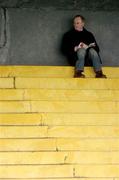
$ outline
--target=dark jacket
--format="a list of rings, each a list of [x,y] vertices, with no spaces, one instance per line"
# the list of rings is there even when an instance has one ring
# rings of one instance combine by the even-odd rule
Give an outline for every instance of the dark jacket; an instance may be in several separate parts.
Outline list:
[[[74,66],[76,61],[78,58],[77,59],[77,54],[74,50],[74,47],[78,45],[79,45],[80,42],[82,42],[88,45],[91,43],[95,43],[97,45],[94,48],[97,52],[99,55],[99,48],[95,39],[94,35],[91,32],[87,31],[84,27],[83,31],[78,31],[73,28],[74,29],[72,29],[64,34],[62,41],[62,50],[63,54],[67,56],[69,63]],[[90,60],[86,57],[85,61],[85,65],[88,66],[92,65]],[[87,49],[87,53],[88,55],[88,51]]]

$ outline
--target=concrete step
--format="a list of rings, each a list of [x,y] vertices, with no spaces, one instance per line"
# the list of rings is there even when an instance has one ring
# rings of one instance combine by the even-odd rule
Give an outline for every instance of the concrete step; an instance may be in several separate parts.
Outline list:
[[[101,113],[92,114],[92,113],[87,114],[77,113],[23,113],[21,114],[17,113],[12,114],[0,114],[0,126],[118,126],[119,124],[119,113],[113,114],[115,113],[110,114],[112,113],[105,114]]]
[[[94,101],[90,102],[82,101],[81,102],[77,101],[40,101],[0,101],[0,113],[28,113],[35,112],[33,113],[39,112],[43,113],[47,112],[62,113],[88,113],[118,113],[119,111],[119,102],[113,101]]]
[[[12,78],[0,78],[0,88],[14,88],[14,79]]]
[[[119,138],[38,138],[29,138],[13,139],[10,138],[6,139],[0,139],[0,152],[40,152],[47,151],[45,152],[54,151],[90,151],[95,152],[104,151],[106,152],[119,151]]]
[[[14,151],[21,152],[25,152],[23,151],[29,152],[46,151],[46,152],[51,151],[56,151],[57,147],[56,146],[56,139],[54,138],[50,139],[52,138],[41,138],[37,139],[33,138],[26,139],[28,138],[14,139],[9,138],[7,139],[0,139],[0,152],[16,152]]]
[[[29,165],[19,166],[21,165],[14,166],[16,165],[11,166],[7,165],[8,166],[1,166],[0,169],[0,174],[2,179],[6,178],[10,179],[22,178],[20,179],[24,178],[22,177],[30,179],[31,178],[64,178],[83,177],[88,177],[93,178],[98,177],[96,178],[106,177],[108,178],[119,177],[119,165],[79,165],[54,165],[36,165],[38,166],[31,165],[27,166]],[[91,172],[95,171],[94,172],[94,173]]]
[[[92,90],[94,89],[99,90],[97,89],[119,90],[119,79],[113,78],[115,79],[101,79],[91,78],[87,79],[75,78],[15,78],[15,88],[31,89],[32,88],[50,89],[75,89],[82,90],[80,89],[87,90]]]
[[[75,101],[119,101],[119,90],[82,90],[74,90],[56,89],[58,90],[52,89],[0,89],[0,100],[4,101],[5,100],[39,100],[56,101],[64,100]]]
[[[69,137],[78,138],[119,138],[119,126],[77,126],[60,126],[54,127],[56,126],[51,127],[45,126],[8,126],[4,126],[0,127],[0,138],[61,138],[71,138]]]
[[[118,165],[119,163],[119,152],[80,152],[81,151],[72,152],[67,151],[65,152],[13,152],[0,152],[0,165],[28,165],[45,165],[43,164],[49,165],[70,164],[80,164],[84,165],[88,164],[92,165],[95,164],[99,165],[100,164],[104,165],[111,164]]]
[[[0,88],[13,88],[30,89],[34,88],[49,89],[72,89],[85,90],[102,89],[115,90],[119,90],[119,85],[118,87],[119,81],[119,79],[118,78],[108,79],[102,79],[90,78],[86,79],[76,78],[31,78],[27,77],[29,78],[0,78]],[[30,82],[32,83],[29,83]]]
[[[68,66],[0,66],[0,77],[52,77],[69,78],[73,77],[74,73],[74,67]],[[119,67],[103,67],[103,70],[105,74],[106,74],[108,78],[118,78],[119,76]],[[95,77],[95,75],[92,67],[85,67],[85,73],[86,77]]]
[[[36,178],[56,178],[61,177],[59,178],[73,177],[73,167],[72,165],[68,166],[70,165],[62,165],[64,166],[58,165],[53,166],[51,165],[39,165],[35,166],[31,165],[27,166],[29,165],[19,166],[21,165],[14,166],[16,165],[11,166],[7,165],[9,166],[1,166],[0,169],[0,175],[2,179],[7,178],[15,179],[17,178],[15,177],[23,179],[21,178],[24,178],[22,177],[30,179],[34,178],[38,179]]]
[[[73,177],[75,178],[58,178],[58,180],[67,180],[65,179],[70,180],[85,180],[85,178],[80,178],[81,177],[77,178]],[[57,180],[57,178],[53,178],[53,179],[52,178],[48,178],[48,180],[52,180]],[[86,178],[88,180],[93,180],[95,178]],[[97,179],[100,180],[105,180],[105,178],[99,178]],[[106,178],[108,180],[113,180],[113,178]],[[15,180],[19,180],[19,178],[15,178]],[[119,180],[119,178],[115,178],[115,180]],[[37,179],[38,180],[41,180],[41,178],[37,178]],[[32,180],[36,180],[33,177]],[[29,180],[27,179],[21,179],[24,180]],[[5,178],[4,180],[9,180]]]
[[[74,71],[74,67],[48,66],[0,66],[0,138],[0,179],[8,180],[19,179],[25,180],[32,179],[67,180],[86,180],[96,179],[101,180],[119,180],[119,98],[119,68],[115,68],[107,67],[103,68],[104,72],[108,78],[106,79],[96,79],[92,68],[85,68],[86,79],[73,78]]]

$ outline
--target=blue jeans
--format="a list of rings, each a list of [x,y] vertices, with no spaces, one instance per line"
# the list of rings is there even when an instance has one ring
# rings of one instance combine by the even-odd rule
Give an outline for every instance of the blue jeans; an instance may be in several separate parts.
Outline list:
[[[95,49],[91,48],[88,50],[88,54],[87,53],[87,50],[83,48],[80,48],[77,52],[78,60],[76,61],[76,65],[75,66],[76,70],[79,70],[84,71],[85,57],[88,55],[88,58],[92,61],[93,67],[95,72],[98,71],[100,71],[102,69],[102,65],[100,61],[100,58],[98,54]]]

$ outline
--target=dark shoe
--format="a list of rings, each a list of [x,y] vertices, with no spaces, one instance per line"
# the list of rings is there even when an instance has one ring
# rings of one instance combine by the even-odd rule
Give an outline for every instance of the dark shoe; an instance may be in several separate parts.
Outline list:
[[[102,71],[97,71],[96,74],[96,76],[94,77],[99,78],[107,78],[106,75],[104,75]]]
[[[76,70],[74,76],[74,78],[85,78],[85,75],[81,73],[83,72],[79,70]]]

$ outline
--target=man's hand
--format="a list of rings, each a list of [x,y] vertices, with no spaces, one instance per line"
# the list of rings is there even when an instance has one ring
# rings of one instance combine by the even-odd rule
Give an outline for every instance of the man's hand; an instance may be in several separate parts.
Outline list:
[[[74,49],[75,53],[78,49],[82,48],[87,49],[88,47],[89,46],[84,43],[82,41],[79,45],[74,47]]]

